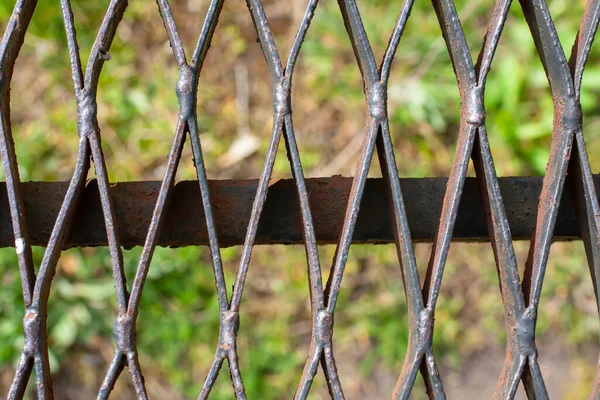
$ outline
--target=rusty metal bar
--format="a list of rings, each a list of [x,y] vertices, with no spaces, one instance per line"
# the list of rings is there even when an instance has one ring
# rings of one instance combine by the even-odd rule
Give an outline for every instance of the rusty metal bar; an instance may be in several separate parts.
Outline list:
[[[209,182],[215,220],[220,246],[227,247],[242,244],[257,186],[257,180],[223,180]],[[158,246],[208,245],[208,238],[198,185],[194,180],[176,183],[163,230],[158,239]],[[111,190],[122,245],[128,248],[143,245],[160,187],[160,182],[125,182],[112,185]],[[294,180],[286,179],[275,182],[270,185],[265,207],[258,229],[256,244],[302,244],[303,236]],[[400,182],[405,198],[406,212],[413,242],[431,242],[435,235],[448,178],[401,178]],[[310,200],[316,237],[319,244],[331,244],[336,242],[342,227],[345,209],[351,186],[351,178],[307,178],[306,184]],[[54,222],[68,186],[67,182],[30,182],[22,184],[26,212],[32,245],[45,246],[49,239]],[[508,177],[498,179],[514,240],[529,240],[535,223],[536,209],[542,185],[542,177]],[[393,237],[385,184],[383,179],[368,179],[352,243],[392,243]],[[73,224],[64,248],[108,245],[96,180],[91,180],[87,185],[73,219]],[[467,177],[452,240],[482,242],[490,240],[476,179]],[[560,241],[581,239],[581,235],[571,191],[566,187],[562,198],[553,240]],[[14,243],[5,182],[0,182],[0,247],[13,247]],[[595,187],[600,186],[600,175],[594,175]]]

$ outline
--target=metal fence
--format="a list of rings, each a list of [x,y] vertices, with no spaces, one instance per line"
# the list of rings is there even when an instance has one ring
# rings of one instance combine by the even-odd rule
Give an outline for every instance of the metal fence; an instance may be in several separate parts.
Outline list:
[[[176,88],[180,111],[165,175],[160,187],[150,183],[110,188],[102,147],[96,105],[98,80],[117,28],[127,6],[127,0],[111,0],[85,68],[80,58],[70,0],[61,0],[76,99],[79,142],[76,168],[69,184],[20,183],[10,121],[10,83],[15,63],[37,3],[33,0],[18,0],[0,45],[0,149],[6,177],[6,203],[0,202],[0,246],[15,245],[25,305],[23,351],[8,398],[22,398],[34,368],[38,399],[53,399],[48,351],[46,317],[52,281],[62,249],[79,245],[109,245],[118,309],[114,327],[115,353],[97,398],[106,399],[127,366],[138,398],[148,398],[136,347],[136,321],[143,289],[156,245],[171,244],[209,244],[220,311],[220,335],[213,362],[199,397],[207,398],[226,359],[237,399],[246,397],[236,349],[241,301],[253,247],[256,243],[303,243],[306,250],[312,319],[310,351],[294,398],[306,399],[320,364],[323,369],[332,399],[344,399],[334,357],[332,337],[337,300],[351,241],[395,242],[409,307],[409,345],[392,398],[408,399],[418,372],[422,373],[429,398],[446,398],[432,348],[435,309],[449,248],[454,232],[459,239],[492,241],[507,324],[506,356],[494,398],[513,398],[521,380],[530,399],[548,399],[538,360],[534,334],[540,296],[552,239],[583,238],[597,300],[600,269],[600,206],[584,143],[579,96],[583,72],[600,17],[600,0],[588,0],[570,60],[566,57],[544,0],[519,1],[546,73],[554,101],[554,130],[545,178],[497,179],[486,131],[484,101],[486,79],[512,1],[497,0],[479,58],[474,63],[452,0],[432,0],[457,77],[461,103],[461,120],[454,160],[447,180],[401,180],[398,176],[388,123],[387,88],[391,66],[414,0],[404,1],[382,62],[377,64],[354,0],[338,1],[362,76],[367,110],[364,137],[353,179],[305,180],[292,124],[291,83],[295,66],[318,1],[310,0],[285,65],[281,60],[260,0],[246,0],[272,79],[274,115],[272,131],[260,180],[245,186],[208,182],[198,133],[196,104],[198,80],[224,0],[211,1],[195,50],[188,62],[167,0],[156,1],[180,72]],[[196,167],[198,187],[175,185],[175,175],[188,132]],[[244,243],[232,294],[226,288],[219,246]],[[283,136],[294,180],[269,188],[277,149]],[[124,274],[122,246],[144,245],[134,282],[128,287]],[[434,241],[426,276],[418,275],[412,240]],[[317,245],[326,241],[338,244],[327,283],[323,283]],[[512,240],[531,236],[531,246],[521,282]],[[192,204],[202,204],[194,222],[177,221],[177,211],[169,211],[174,201]],[[457,220],[462,196],[483,218]],[[384,180],[368,182],[367,175],[376,149]],[[120,208],[131,194],[145,191],[157,193],[141,204]],[[47,248],[36,275],[30,246],[43,245]],[[31,192],[54,193],[61,201],[34,202]],[[291,205],[289,209],[268,206],[267,192]],[[84,229],[73,222],[76,213],[87,213],[84,219],[96,228]],[[96,169],[97,184],[85,186],[91,161]],[[118,225],[135,225],[136,229],[123,241]],[[590,398],[600,398],[600,373],[595,379]],[[471,158],[478,178],[465,178]],[[135,220],[127,217],[133,206],[143,215]],[[529,217],[517,214],[524,204],[533,211]],[[227,211],[244,223],[227,223]],[[80,211],[82,202],[93,204],[92,211]],[[320,188],[322,182],[334,189],[333,196]],[[316,198],[323,203],[316,209],[309,206]],[[360,210],[376,217],[359,219]],[[212,208],[226,203],[226,212]],[[47,225],[54,226],[49,234],[42,232]],[[170,224],[168,235],[160,229]]]

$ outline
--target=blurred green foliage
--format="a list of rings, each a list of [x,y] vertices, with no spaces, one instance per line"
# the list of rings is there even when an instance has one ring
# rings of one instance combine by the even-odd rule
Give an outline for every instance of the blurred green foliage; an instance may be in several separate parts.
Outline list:
[[[112,181],[161,179],[178,109],[174,89],[177,73],[155,3],[131,0],[101,78],[98,103],[105,152]],[[201,78],[198,107],[199,123],[210,178],[255,178],[260,171],[270,129],[271,97],[269,77],[245,6],[241,0],[227,1]],[[211,362],[218,333],[218,309],[209,255],[205,248],[157,249],[142,299],[138,330],[138,346],[146,379],[165,388],[170,397],[196,397]],[[393,66],[389,92],[390,119],[401,176],[447,175],[452,159],[459,118],[459,100],[454,75],[431,3],[418,1],[414,7]],[[352,173],[364,120],[362,83],[336,2],[322,1],[304,44],[294,82],[294,119],[306,174]],[[287,397],[299,379],[309,340],[310,320],[304,250],[300,247],[255,248],[243,302],[239,347],[243,377],[250,398],[277,399]],[[401,366],[407,342],[407,310],[394,246],[354,246],[350,254],[336,316],[336,354],[344,385],[350,397],[390,392]],[[57,2],[39,2],[13,79],[12,119],[22,180],[64,180],[70,177],[75,155],[75,108],[60,9]],[[487,126],[499,174],[544,174],[552,131],[552,104],[547,82],[519,6],[515,1],[498,50],[486,89]],[[109,255],[105,249],[72,249],[63,253],[53,285],[48,323],[53,371],[60,376],[74,375],[83,392],[97,388],[111,355],[115,303]],[[464,360],[490,346],[501,346],[505,337],[495,268],[489,245],[454,244],[451,249],[437,313],[434,343],[444,371],[459,371]],[[583,348],[598,339],[598,324],[589,276],[581,244],[561,244],[554,247],[544,289],[538,332],[562,333],[573,347]],[[1,249],[0,254],[0,372],[9,376],[22,348],[22,299],[14,249]],[[584,78],[582,96],[585,118],[584,129],[590,155],[600,150],[600,81],[599,48],[595,46]],[[381,58],[401,3],[379,0],[358,2],[377,58]],[[283,56],[289,48],[304,2],[273,0],[264,3]],[[108,1],[72,0],[83,60],[87,57]],[[491,11],[491,1],[455,1],[474,57],[481,45]],[[550,8],[566,50],[574,40],[585,1],[552,0]],[[183,39],[191,51],[207,5],[207,0],[172,1]],[[229,165],[220,161],[245,128],[261,140],[259,150]],[[233,282],[240,249],[222,249],[228,281]],[[232,398],[227,373],[222,373],[213,394],[216,399]],[[178,178],[195,178],[190,152],[186,147]],[[125,252],[127,274],[130,282],[139,259],[140,248]],[[273,177],[290,176],[287,160],[281,149]],[[240,68],[247,72],[248,99],[235,87]],[[421,270],[427,265],[429,246],[416,245]],[[0,22],[9,20],[13,1],[0,2]],[[335,250],[328,245],[320,249],[325,273]],[[117,387],[117,398],[127,398],[130,388],[124,376]],[[579,375],[585,383],[594,367],[578,361]],[[314,399],[327,392],[322,375],[315,382]],[[526,244],[517,244],[520,260],[525,260]],[[42,249],[35,249],[36,266],[42,257]],[[592,169],[598,170],[600,160],[592,156]],[[570,393],[580,393],[576,384]]]

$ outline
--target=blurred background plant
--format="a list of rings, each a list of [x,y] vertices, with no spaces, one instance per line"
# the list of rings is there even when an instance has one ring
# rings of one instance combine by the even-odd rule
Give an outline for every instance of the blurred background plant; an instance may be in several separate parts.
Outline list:
[[[104,147],[112,181],[161,179],[177,116],[176,69],[158,11],[154,2],[131,1],[101,77],[98,104]],[[218,309],[208,251],[204,248],[158,249],[142,299],[137,340],[148,387],[154,398],[192,398],[197,396],[213,355],[218,333]],[[267,70],[246,6],[242,0],[227,0],[200,81],[198,108],[200,129],[209,178],[256,178],[261,170],[271,122],[271,90]],[[308,176],[353,175],[365,117],[362,83],[336,2],[322,0],[309,31],[294,78],[294,120],[304,168]],[[459,98],[449,58],[430,1],[416,1],[395,60],[389,90],[389,110],[399,170],[403,177],[447,176],[451,164],[458,125]],[[335,346],[342,382],[349,398],[388,398],[400,369],[407,344],[407,311],[398,263],[393,246],[352,246],[336,318]],[[243,376],[250,399],[288,399],[297,383],[309,343],[310,321],[304,250],[301,246],[256,248],[242,305],[240,348]],[[12,86],[12,120],[22,180],[67,180],[72,172],[76,146],[74,98],[59,3],[39,2],[16,68]],[[504,324],[495,268],[489,244],[454,244],[451,249],[436,318],[435,343],[444,382],[451,398],[490,398],[503,360]],[[93,397],[113,353],[112,327],[116,306],[107,250],[86,248],[64,251],[53,286],[48,327],[58,398],[77,399]],[[486,94],[487,125],[499,175],[543,175],[547,159],[552,125],[552,104],[547,82],[521,11],[515,1],[488,79]],[[599,325],[582,243],[554,244],[546,278],[538,326],[540,357],[551,395],[566,398],[586,397],[597,361]],[[6,393],[22,344],[22,299],[14,249],[0,249],[0,393]],[[595,46],[583,82],[584,130],[594,172],[600,167],[600,108],[600,46]],[[400,1],[358,1],[376,56],[382,55],[400,7]],[[307,2],[296,0],[265,0],[265,8],[282,55],[287,54]],[[492,10],[492,0],[455,1],[474,57],[480,48]],[[72,0],[83,60],[87,57],[108,1]],[[548,3],[565,49],[570,50],[585,4],[585,0],[552,0]],[[188,52],[195,43],[209,1],[205,0],[171,1]],[[239,248],[222,249],[228,280],[231,284],[239,258]],[[186,146],[178,179],[195,179],[191,153]],[[212,394],[217,400],[233,397],[225,371]],[[280,148],[273,179],[291,176],[284,151]],[[141,249],[125,251],[127,274],[133,276]],[[126,375],[115,389],[115,399],[133,398]],[[14,1],[0,1],[0,28],[8,21]],[[431,245],[415,245],[422,276]],[[319,374],[311,398],[327,398],[325,381]],[[332,245],[320,248],[323,265],[328,266],[334,251]],[[526,259],[527,243],[515,244],[521,264]],[[38,248],[34,253],[38,265],[43,251]],[[375,161],[371,176],[379,176]]]

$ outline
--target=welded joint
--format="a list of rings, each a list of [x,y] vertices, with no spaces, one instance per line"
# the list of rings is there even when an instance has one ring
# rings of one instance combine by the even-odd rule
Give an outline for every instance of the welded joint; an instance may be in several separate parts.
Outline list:
[[[318,345],[323,346],[331,343],[332,339],[333,329],[333,315],[325,309],[320,309],[317,313],[314,324],[315,339]]]
[[[276,115],[286,115],[291,114],[292,107],[291,106],[291,91],[289,87],[285,84],[285,80],[283,79],[273,86],[273,101],[274,111]]]
[[[566,131],[575,132],[581,129],[582,125],[582,111],[580,101],[574,96],[568,96],[564,98],[561,106],[559,106],[559,115],[560,121],[562,125]]]
[[[183,121],[190,119],[193,115],[195,104],[195,99],[196,75],[194,70],[191,66],[184,64],[179,67],[179,75],[176,87],[176,94],[178,101],[180,110],[179,113],[179,118]]]
[[[535,310],[533,308],[529,307],[523,315],[518,320],[513,329],[516,338],[519,355],[528,357],[534,356],[538,353],[535,344],[535,336],[536,314]]]
[[[235,348],[236,339],[240,324],[239,313],[235,311],[229,310],[221,314],[220,326],[219,347],[222,351],[227,352]]]
[[[481,126],[484,124],[486,118],[486,114],[484,106],[483,89],[479,86],[474,86],[467,91],[466,95],[463,99],[462,108],[462,113],[470,125]]]
[[[135,323],[134,318],[127,315],[119,315],[114,325],[113,332],[118,350],[124,354],[128,354],[135,351],[135,336],[136,338],[135,329]]]
[[[372,118],[376,119],[380,119],[385,118],[387,111],[387,89],[385,85],[381,82],[377,82],[365,90],[365,95],[366,93],[368,111]]]
[[[434,323],[434,315],[433,310],[426,308],[419,312],[417,323],[417,346],[420,351],[422,351],[430,348],[432,344],[432,340]]]
[[[77,95],[77,132],[80,137],[84,137],[97,129],[95,129],[97,118],[97,102],[94,96],[87,90],[80,90]]]
[[[26,356],[31,357],[36,353],[39,343],[41,328],[41,319],[39,313],[39,309],[32,307],[27,307],[23,321],[24,333],[24,342],[23,351]]]

